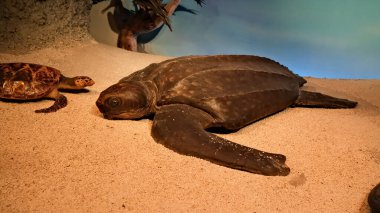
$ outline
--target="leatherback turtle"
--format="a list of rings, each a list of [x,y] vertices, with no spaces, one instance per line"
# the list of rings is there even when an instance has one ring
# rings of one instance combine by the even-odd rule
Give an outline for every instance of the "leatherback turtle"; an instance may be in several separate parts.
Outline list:
[[[45,113],[54,112],[61,108],[65,107],[67,104],[67,98],[63,95],[59,93],[58,89],[79,90],[94,84],[94,81],[90,78],[86,76],[80,76],[69,78],[62,75],[60,71],[54,68],[42,65],[27,63],[4,63],[0,65],[0,99],[23,100],[32,100],[45,98],[50,98],[55,99],[55,103],[51,107],[34,111],[37,113]]]
[[[291,171],[285,164],[286,156],[279,154],[268,153],[229,141],[207,131],[210,127],[218,127],[230,130],[236,130],[265,117],[271,115],[291,106],[334,108],[351,108],[356,106],[357,102],[337,98],[314,92],[305,91],[300,89],[306,80],[292,72],[286,67],[270,59],[256,56],[240,55],[215,55],[213,56],[185,56],[153,64],[122,79],[102,92],[96,103],[97,106],[107,119],[139,119],[147,116],[154,115],[151,135],[155,141],[179,153],[198,157],[221,165],[254,173],[266,175],[286,175]]]
[[[377,213],[380,212],[380,183],[379,183],[372,189],[368,196],[368,200],[369,206],[370,206],[373,213]]]

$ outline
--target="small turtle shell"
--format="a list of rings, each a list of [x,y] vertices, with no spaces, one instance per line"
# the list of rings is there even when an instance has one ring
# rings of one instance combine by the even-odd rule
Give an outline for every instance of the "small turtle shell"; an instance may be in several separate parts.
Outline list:
[[[8,99],[27,100],[43,98],[52,92],[58,85],[60,80],[61,74],[58,70],[50,67],[36,64],[24,63],[5,63],[0,65],[0,98]]]

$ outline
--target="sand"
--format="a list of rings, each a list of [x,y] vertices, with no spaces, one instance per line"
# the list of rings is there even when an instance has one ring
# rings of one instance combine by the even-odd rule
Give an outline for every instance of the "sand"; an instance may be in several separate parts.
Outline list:
[[[220,135],[238,143],[270,152],[281,153],[287,156],[287,164],[292,170],[287,177],[268,177],[222,167],[197,158],[180,155],[155,142],[150,135],[152,121],[147,119],[138,121],[105,120],[94,104],[100,92],[123,77],[153,62],[162,61],[168,57],[129,52],[88,40],[72,47],[46,48],[22,55],[0,54],[0,62],[11,62],[18,61],[39,63],[59,68],[66,76],[83,75],[91,76],[97,83],[86,93],[65,93],[69,101],[68,106],[55,113],[47,114],[36,114],[33,110],[51,106],[52,100],[24,103],[0,102],[0,212],[116,212],[120,211],[143,212],[370,212],[366,201],[368,192],[380,181],[380,80],[345,80],[308,78],[308,89],[358,101],[358,108],[330,110],[324,109],[291,108],[248,126],[234,133]]]
[[[90,11],[92,7],[92,0],[83,0],[79,1],[75,0],[37,0],[33,1],[27,0],[0,0],[0,52],[23,53],[33,50],[41,49],[47,46],[54,46],[59,47],[59,43],[69,43],[73,41],[84,41],[90,38],[88,31]]]

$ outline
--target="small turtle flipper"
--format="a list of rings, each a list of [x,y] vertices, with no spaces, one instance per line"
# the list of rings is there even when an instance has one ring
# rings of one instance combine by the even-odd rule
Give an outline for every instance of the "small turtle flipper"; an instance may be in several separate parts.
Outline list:
[[[303,107],[324,108],[354,108],[357,104],[357,102],[344,99],[337,98],[316,92],[304,91],[301,90],[298,98],[293,105],[294,106],[299,107]]]
[[[212,116],[205,112],[187,105],[167,105],[159,109],[155,116],[152,129],[152,136],[157,142],[181,154],[194,156],[211,161],[217,164],[254,173],[273,176],[278,175],[284,176],[289,174],[290,170],[285,164],[286,157],[282,155],[269,153],[261,151],[234,143],[205,131],[214,122]]]
[[[48,97],[56,99],[53,105],[47,108],[38,110],[35,110],[36,113],[47,113],[54,112],[66,106],[67,104],[67,98],[63,95],[59,93],[54,91]]]

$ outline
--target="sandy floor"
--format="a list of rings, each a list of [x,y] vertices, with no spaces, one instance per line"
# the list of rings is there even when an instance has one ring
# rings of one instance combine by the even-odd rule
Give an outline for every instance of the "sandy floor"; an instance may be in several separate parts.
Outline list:
[[[56,113],[46,114],[37,114],[33,111],[53,104],[48,100],[38,102],[18,103],[0,102],[0,212],[112,212],[126,210],[136,212],[348,212],[369,212],[366,201],[369,190],[380,181],[380,80],[351,80],[309,79],[309,89],[359,101],[357,109],[341,110],[292,108],[248,126],[235,133],[221,136],[236,142],[267,151],[285,154],[288,158],[287,164],[291,169],[291,175],[284,177],[267,177],[222,167],[200,159],[180,155],[156,143],[150,136],[151,120],[115,121],[103,119],[94,104],[100,92],[123,77],[151,63],[167,59],[163,57],[129,52],[90,41],[72,48],[54,49],[44,49],[25,55],[0,54],[0,62],[20,61],[46,64],[62,70],[67,76],[86,75],[92,76],[96,83],[88,92],[79,94],[66,93],[70,105]]]

